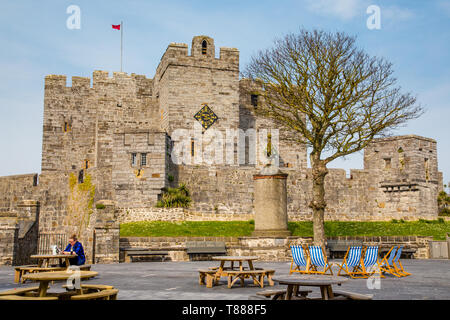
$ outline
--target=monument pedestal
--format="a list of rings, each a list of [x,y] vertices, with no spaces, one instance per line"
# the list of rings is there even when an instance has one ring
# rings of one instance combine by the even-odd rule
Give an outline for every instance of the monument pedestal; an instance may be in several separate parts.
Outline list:
[[[292,235],[288,229],[287,202],[287,185],[286,187],[287,174],[283,173],[276,167],[267,166],[258,174],[253,176],[255,189],[255,229],[251,236],[264,237],[286,237]]]

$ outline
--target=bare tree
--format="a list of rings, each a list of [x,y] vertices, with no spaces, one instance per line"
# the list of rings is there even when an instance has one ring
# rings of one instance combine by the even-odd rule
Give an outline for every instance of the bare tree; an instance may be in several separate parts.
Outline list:
[[[375,138],[388,135],[392,130],[421,115],[423,111],[410,93],[402,93],[393,75],[392,64],[382,58],[370,56],[355,45],[356,37],[349,36],[344,33],[331,33],[318,30],[311,31],[302,30],[297,34],[289,34],[275,41],[273,47],[259,52],[253,57],[243,73],[243,77],[250,79],[244,89],[249,93],[261,95],[264,102],[257,109],[257,113],[272,119],[281,126],[293,132],[297,143],[306,143],[311,151],[309,155],[312,168],[313,188],[312,200],[309,205],[313,209],[314,243],[323,246],[325,242],[324,223],[324,212],[326,207],[324,181],[328,172],[327,164],[339,157],[345,156],[363,149]]]

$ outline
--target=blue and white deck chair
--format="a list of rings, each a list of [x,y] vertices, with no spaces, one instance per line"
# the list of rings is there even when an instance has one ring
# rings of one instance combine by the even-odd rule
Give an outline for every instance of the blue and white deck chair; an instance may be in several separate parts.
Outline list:
[[[328,270],[332,276],[333,275],[332,268],[331,270],[332,264],[328,263],[327,257],[324,249],[320,246],[309,246],[309,255],[311,263],[310,269],[308,273],[326,274]],[[323,268],[320,272],[319,268]]]
[[[402,252],[403,246],[400,246],[397,251],[397,253],[395,257],[392,262],[392,265],[397,273],[398,274],[401,276],[408,276],[412,274],[407,272],[406,272],[403,267],[400,261],[401,254]],[[397,265],[398,263],[398,267]]]
[[[376,273],[378,273],[380,277],[384,277],[381,272],[380,261],[379,263],[378,257],[379,247],[377,246],[370,246],[368,247],[367,247],[364,254],[364,258],[361,265],[361,275],[363,278],[367,278],[371,276]]]
[[[360,267],[361,267],[362,251],[362,246],[350,246],[348,249],[346,254],[341,264],[338,264],[339,268],[338,274],[339,276],[342,270],[353,278],[355,278],[355,276],[354,275],[358,273],[361,274],[362,271]]]
[[[309,258],[307,252],[306,253],[301,245],[293,245],[291,246],[292,260],[290,270],[290,275],[294,272],[304,273],[308,273],[310,263]],[[305,268],[305,270],[301,270],[301,266]]]
[[[389,273],[397,277],[401,277],[403,275],[398,274],[396,270],[395,269],[395,265],[393,265],[393,261],[396,256],[397,250],[397,246],[393,246],[388,252],[382,260],[381,263],[380,268],[383,273]],[[401,249],[400,252],[401,254]]]

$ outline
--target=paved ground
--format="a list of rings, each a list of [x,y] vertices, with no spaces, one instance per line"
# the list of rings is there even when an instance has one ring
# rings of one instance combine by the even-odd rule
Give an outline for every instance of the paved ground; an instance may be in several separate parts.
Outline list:
[[[144,262],[113,264],[99,264],[93,265],[92,270],[99,272],[99,276],[89,280],[89,283],[106,284],[113,285],[120,290],[118,298],[129,300],[246,300],[250,296],[263,289],[254,286],[250,280],[246,280],[246,287],[242,288],[237,284],[231,289],[227,288],[226,279],[221,280],[220,285],[212,288],[207,288],[198,284],[198,269],[214,266],[218,263],[214,261],[197,261],[195,262]],[[374,294],[374,299],[389,300],[412,300],[416,299],[425,300],[445,299],[450,301],[450,260],[403,260],[404,268],[414,275],[402,278],[396,278],[389,275],[380,281],[380,289],[369,290],[366,279],[351,279],[342,285],[339,289],[363,293]],[[2,266],[0,270],[0,290],[32,285],[30,283],[19,285],[13,282],[13,268]],[[284,262],[255,262],[256,267],[276,269],[275,275],[288,275],[290,263]],[[56,283],[52,286],[51,291],[61,291],[61,283]],[[319,296],[319,290],[313,287],[313,296]],[[269,288],[282,288],[283,286],[277,286]]]

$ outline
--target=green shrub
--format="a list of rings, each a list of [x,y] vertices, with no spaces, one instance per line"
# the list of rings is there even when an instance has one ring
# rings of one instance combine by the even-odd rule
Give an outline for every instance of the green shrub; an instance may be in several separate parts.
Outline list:
[[[157,207],[174,208],[181,208],[179,207],[185,208],[189,207],[192,201],[190,197],[189,191],[185,185],[186,184],[181,184],[176,188],[170,188],[165,189],[163,194],[161,198],[156,205]]]
[[[439,216],[450,216],[450,208],[446,207],[448,208],[442,208],[439,213]]]
[[[101,203],[97,203],[96,205],[96,209],[100,209],[99,210],[105,209],[105,205]]]

